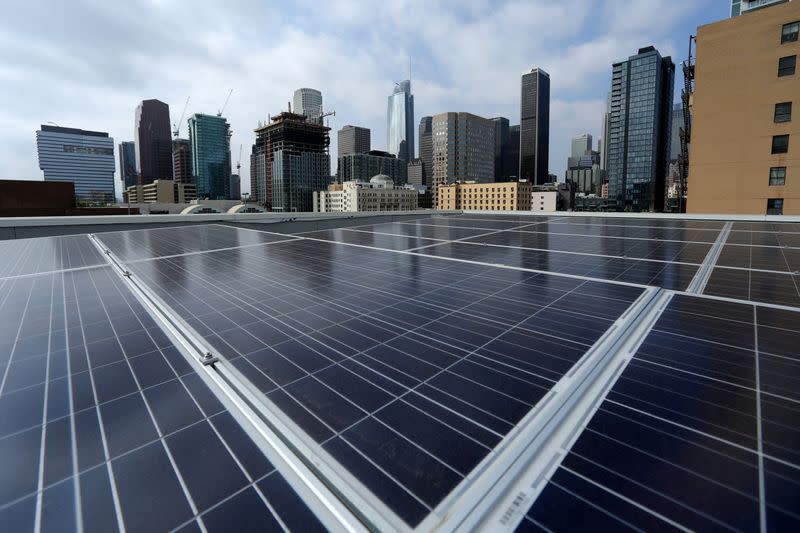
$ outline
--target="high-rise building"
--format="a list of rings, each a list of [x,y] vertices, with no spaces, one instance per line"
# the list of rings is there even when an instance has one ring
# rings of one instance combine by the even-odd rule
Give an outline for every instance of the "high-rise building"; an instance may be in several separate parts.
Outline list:
[[[194,114],[189,119],[189,139],[191,154],[193,180],[196,186],[198,198],[215,200],[222,199],[227,199],[230,193],[229,189],[231,169],[230,136],[230,127],[226,119],[220,116],[203,114]]]
[[[422,164],[421,173],[422,171],[422,180],[421,185],[429,186],[431,182],[432,170],[432,116],[425,116],[420,119],[418,135],[419,149],[419,158]]]
[[[503,165],[504,173],[503,181],[516,181],[519,177],[520,147],[520,125],[513,125],[509,127],[509,136],[507,149],[505,153],[504,161]]]
[[[438,205],[437,187],[460,181],[470,181],[478,183],[494,183],[494,173],[495,125],[492,120],[464,112],[450,112],[436,115],[432,118],[433,146],[433,165],[432,182],[434,198],[434,205]]]
[[[292,212],[308,212],[313,210],[313,192],[325,189],[331,182],[329,148],[329,128],[320,124],[306,121],[303,116],[293,113],[284,112],[271,118],[271,122],[256,129],[256,140],[251,157],[251,195],[258,202],[273,211]]]
[[[579,158],[592,151],[593,143],[592,135],[588,133],[584,133],[572,138],[571,147],[571,157],[580,159]]]
[[[317,123],[322,124],[323,104],[322,93],[318,90],[310,88],[301,88],[294,91],[293,102],[293,108],[292,112],[299,115],[305,115],[308,120]]]
[[[123,183],[123,190],[132,185],[137,185],[136,158],[135,142],[131,141],[125,141],[118,144],[118,150],[120,177]]]
[[[692,98],[691,135],[687,195],[687,213],[700,213],[800,215],[800,123],[797,113],[800,102],[800,72],[797,68],[797,58],[800,54],[800,2],[793,1],[697,28],[694,93]]]
[[[519,178],[527,180],[534,184],[543,184],[548,182],[549,164],[549,133],[550,77],[543,69],[535,68],[523,75],[521,82],[520,163]]]
[[[680,141],[680,130],[683,125],[683,107],[681,103],[673,104],[671,121],[670,146],[669,158],[670,162],[675,161],[678,159],[681,150]]]
[[[109,137],[108,133],[56,126],[43,125],[36,133],[39,167],[43,172],[45,181],[74,182],[75,198],[86,202],[107,203],[114,202],[115,198],[114,174],[116,169],[114,154],[114,139]]]
[[[241,197],[241,182],[239,174],[231,174],[229,181],[229,193],[228,198],[232,200],[239,200]]]
[[[504,162],[504,151],[508,149],[509,133],[509,120],[504,117],[495,117],[491,119],[494,124],[495,129],[494,142],[494,181],[505,181],[504,176],[506,172],[503,166]]]
[[[608,150],[609,128],[609,122],[611,110],[611,94],[610,91],[607,95],[607,104],[602,123],[602,136],[599,144],[600,160],[600,169],[605,171],[607,170]]]
[[[406,162],[414,158],[415,153],[414,142],[414,98],[411,92],[410,80],[405,80],[396,84],[392,94],[388,97],[387,118],[387,151],[395,155]]]
[[[731,18],[748,12],[773,5],[789,2],[790,0],[731,0]]]
[[[173,174],[171,132],[169,110],[169,106],[165,103],[155,99],[143,100],[137,107],[135,114],[135,133],[137,170],[140,182],[144,184],[157,180],[173,180]]]
[[[648,45],[626,60],[612,64],[611,111],[609,122],[607,174],[609,182],[609,207],[620,211],[664,211],[665,181],[668,170],[675,67],[670,57],[662,57],[654,47]]]
[[[172,142],[173,173],[175,183],[193,183],[191,149],[189,139],[175,138]]]
[[[407,183],[411,185],[424,186],[424,166],[422,158],[416,158],[409,161],[407,168]]]
[[[348,154],[359,153],[364,153],[370,151],[371,147],[371,133],[369,128],[350,125],[346,125],[338,131],[337,144],[337,149],[338,157]]]
[[[401,185],[407,183],[407,162],[387,152],[374,150],[363,153],[352,153],[343,155],[338,158],[338,172],[337,181],[341,183],[347,181],[367,181],[377,174],[390,176],[394,184]]]

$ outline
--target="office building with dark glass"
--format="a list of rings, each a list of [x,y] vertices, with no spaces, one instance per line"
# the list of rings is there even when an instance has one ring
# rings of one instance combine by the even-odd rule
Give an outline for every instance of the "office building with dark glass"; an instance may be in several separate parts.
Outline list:
[[[421,185],[430,185],[433,168],[433,155],[432,132],[432,116],[426,116],[421,118],[418,129],[419,157],[421,161]]]
[[[337,152],[338,158],[348,154],[361,153],[365,153],[371,150],[371,132],[369,128],[350,125],[346,125],[337,132]]]
[[[224,117],[214,115],[194,114],[189,119],[189,140],[191,155],[193,180],[196,186],[197,195],[198,199],[228,199],[229,193],[231,166],[230,139],[230,126]]]
[[[97,203],[114,203],[115,195],[114,176],[116,167],[114,153],[114,140],[106,132],[102,132],[46,125],[42,125],[40,130],[36,132],[39,167],[43,172],[45,181],[74,182],[75,197],[80,201]]]
[[[174,181],[177,183],[194,183],[194,179],[192,173],[191,145],[188,139],[176,138],[172,142],[172,149],[173,169]]]
[[[547,183],[549,179],[549,135],[550,81],[549,74],[540,68],[535,68],[523,75],[521,80],[520,129],[520,151],[519,178],[537,185]]]
[[[353,180],[366,181],[377,175],[385,175],[390,177],[395,185],[405,184],[408,180],[407,169],[408,165],[406,161],[398,158],[394,155],[384,151],[375,150],[364,153],[356,153],[343,155],[338,158],[338,179],[339,183]]]
[[[172,143],[169,110],[169,106],[165,103],[155,99],[143,100],[137,107],[135,114],[135,133],[137,170],[141,184],[148,184],[155,180],[173,180]]]
[[[609,207],[618,211],[649,212],[664,211],[665,182],[669,164],[673,93],[675,67],[670,57],[663,57],[653,46],[640,49],[638,53],[624,61],[612,64],[612,75],[608,141],[608,162],[607,166]]]
[[[123,191],[129,187],[137,184],[136,157],[135,142],[131,141],[125,141],[118,144],[118,151],[120,178],[123,183]]]

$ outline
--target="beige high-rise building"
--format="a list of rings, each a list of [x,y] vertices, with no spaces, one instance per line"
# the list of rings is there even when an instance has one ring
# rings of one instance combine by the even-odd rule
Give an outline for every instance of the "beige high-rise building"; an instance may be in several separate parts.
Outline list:
[[[465,182],[488,183],[494,182],[494,164],[495,126],[491,120],[465,112],[451,112],[435,115],[432,119],[432,183],[434,198],[434,205],[439,205],[437,191],[439,187],[459,181]]]
[[[800,215],[800,81],[800,73],[797,69],[797,58],[800,53],[798,30],[800,26],[800,2],[796,1],[767,7],[698,28],[694,91],[692,109],[691,151],[688,179],[687,213],[781,214]]]
[[[437,207],[441,209],[452,210],[479,210],[506,211],[531,210],[532,190],[532,185],[525,180],[520,182],[482,183],[468,182],[464,183],[458,182],[440,186]]]

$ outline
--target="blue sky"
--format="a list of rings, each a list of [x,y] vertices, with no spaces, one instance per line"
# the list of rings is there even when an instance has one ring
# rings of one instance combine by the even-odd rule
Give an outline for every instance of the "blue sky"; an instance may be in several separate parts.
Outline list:
[[[494,1],[482,0],[320,1],[300,0],[289,2],[246,0],[185,2],[161,0],[43,2],[35,0],[6,6],[0,26],[0,124],[0,179],[42,179],[36,158],[35,129],[50,120],[64,126],[108,131],[118,142],[133,139],[134,108],[141,99],[157,98],[170,104],[173,122],[177,120],[187,96],[191,97],[189,112],[215,113],[230,89],[234,90],[225,113],[233,128],[232,149],[234,162],[243,144],[243,191],[249,187],[249,152],[257,123],[286,108],[294,89],[305,86],[322,90],[325,108],[337,111],[331,119],[332,153],[336,152],[335,131],[347,123],[371,128],[373,149],[386,149],[386,99],[396,81],[407,78],[411,62],[412,91],[415,96],[416,118],[446,111],[466,111],[488,117],[502,116],[519,123],[519,76],[536,65],[551,74],[551,171],[562,177],[572,136],[586,131],[598,138],[613,61],[625,58],[650,43],[678,62],[686,57],[689,36],[700,25],[728,17],[730,0],[560,0]],[[676,87],[683,83],[678,71]]]

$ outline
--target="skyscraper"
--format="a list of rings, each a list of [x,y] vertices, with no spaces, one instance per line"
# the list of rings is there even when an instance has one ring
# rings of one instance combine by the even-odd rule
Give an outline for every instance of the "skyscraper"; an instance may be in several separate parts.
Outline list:
[[[414,142],[414,98],[411,93],[410,80],[405,80],[396,84],[393,93],[388,97],[387,118],[387,151],[408,162],[415,155]]]
[[[458,181],[473,181],[479,183],[494,183],[494,170],[495,124],[489,119],[463,112],[450,112],[436,115],[432,118],[433,146],[433,163],[432,184],[434,191],[434,205],[438,205],[438,187]]]
[[[141,183],[146,184],[156,180],[173,180],[172,165],[171,132],[169,112],[169,106],[165,103],[155,99],[143,100],[136,108],[135,116],[136,168]]]
[[[602,135],[599,148],[600,156],[600,170],[607,170],[608,151],[609,129],[609,123],[611,108],[611,95],[610,91],[607,95],[607,103],[606,110],[603,116],[602,129]]]
[[[256,139],[251,157],[251,195],[261,204],[273,211],[290,212],[308,212],[313,210],[313,192],[325,189],[330,181],[329,128],[320,124],[304,120],[303,116],[293,113],[285,112],[271,118],[271,122],[256,129]]]
[[[503,166],[504,160],[504,152],[508,149],[509,131],[509,120],[504,117],[495,117],[491,119],[495,126],[494,147],[494,181],[506,181],[504,178],[505,170]]]
[[[519,173],[520,149],[520,125],[513,125],[509,127],[509,135],[507,147],[504,156],[504,161],[503,166],[504,172],[503,181],[514,181],[518,179]]]
[[[543,69],[535,68],[522,76],[521,87],[520,164],[519,178],[527,180],[534,184],[543,184],[548,182],[549,166],[549,131],[550,77]]]
[[[583,133],[572,138],[571,149],[571,157],[576,158],[580,158],[587,153],[592,151],[593,141],[592,135],[588,133]]]
[[[654,47],[649,45],[627,60],[612,64],[611,111],[609,122],[607,175],[609,182],[609,206],[621,211],[662,211],[664,206],[664,187],[669,158],[674,76],[675,67],[670,57],[662,57]]]
[[[43,125],[36,134],[39,167],[43,172],[45,181],[73,182],[76,198],[83,201],[103,203],[113,202],[115,197],[114,176],[115,171],[114,140],[105,132],[92,131],[72,128]]]
[[[432,173],[432,120],[432,116],[426,116],[421,118],[419,125],[418,139],[419,145],[419,158],[422,164],[422,180],[421,185],[430,185]]]
[[[192,172],[191,146],[188,139],[177,138],[172,141],[173,173],[175,182],[180,183],[194,183]]]
[[[342,182],[354,180],[363,181],[368,181],[373,177],[380,174],[389,176],[395,185],[401,186],[407,182],[407,162],[397,158],[392,154],[382,151],[370,151],[365,153],[354,153],[346,154],[338,158],[338,181]]]
[[[189,119],[189,140],[191,155],[193,180],[196,186],[197,195],[198,199],[227,199],[230,193],[229,189],[231,169],[230,137],[230,126],[224,117],[214,115],[194,114]]]
[[[294,91],[293,104],[293,112],[300,115],[305,115],[309,121],[321,124],[323,119],[321,117],[323,104],[322,93],[318,90],[310,88],[301,88]]]
[[[123,190],[132,185],[137,185],[136,158],[135,142],[131,141],[125,141],[118,144],[118,150],[120,177],[123,183]]]
[[[371,133],[369,128],[350,125],[346,125],[338,131],[337,144],[337,150],[338,158],[348,154],[363,153],[370,151],[371,147]]]

